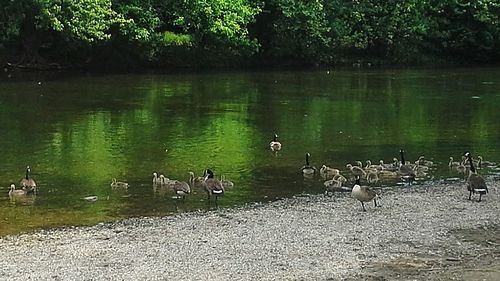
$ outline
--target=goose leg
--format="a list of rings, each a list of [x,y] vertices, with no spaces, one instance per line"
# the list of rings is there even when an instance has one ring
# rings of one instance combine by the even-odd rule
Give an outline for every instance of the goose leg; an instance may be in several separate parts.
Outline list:
[[[364,202],[361,201],[362,207],[364,212],[366,212],[365,205],[364,207]]]
[[[480,192],[478,202],[482,202],[481,201],[482,194]]]
[[[471,200],[472,191],[470,191],[468,200]]]
[[[379,207],[377,204],[375,197],[374,199],[374,205],[375,207]]]

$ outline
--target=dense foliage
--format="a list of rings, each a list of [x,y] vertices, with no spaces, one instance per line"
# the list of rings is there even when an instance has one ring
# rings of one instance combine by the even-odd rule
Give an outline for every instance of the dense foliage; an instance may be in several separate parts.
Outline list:
[[[199,66],[232,65],[246,63],[300,64],[377,63],[420,63],[429,61],[456,62],[498,62],[500,55],[500,0],[463,1],[459,0],[356,0],[352,1],[338,0],[108,0],[0,0],[0,59],[19,64],[37,65],[52,62],[71,65],[115,65]]]

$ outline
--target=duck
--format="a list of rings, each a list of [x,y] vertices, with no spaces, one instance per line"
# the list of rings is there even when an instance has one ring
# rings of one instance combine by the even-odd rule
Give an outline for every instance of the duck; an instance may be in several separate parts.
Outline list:
[[[188,182],[180,181],[175,180],[172,186],[173,191],[179,196],[182,196],[183,200],[185,199],[185,195],[190,194],[191,192],[191,188],[189,183],[193,182],[194,178],[194,173],[189,173],[190,177]]]
[[[116,188],[120,188],[127,189],[129,186],[129,184],[125,182],[117,181],[116,178],[113,178],[112,181],[111,185],[110,183],[111,188],[115,189]]]
[[[332,168],[325,165],[322,165],[319,171],[321,177],[325,180],[331,179],[335,176],[340,174],[340,171],[337,169]]]
[[[37,187],[36,183],[34,179],[30,178],[30,174],[31,170],[30,166],[27,166],[26,171],[25,178],[24,178],[20,181],[20,185],[22,188],[22,189],[27,191],[27,193],[34,192],[32,193],[36,193]]]
[[[14,183],[11,183],[10,185],[10,189],[8,195],[9,193],[9,197],[19,196],[23,196],[27,195],[27,190],[23,189],[16,189],[16,187]]]
[[[351,192],[351,196],[356,199],[360,201],[362,205],[363,211],[366,212],[366,209],[364,205],[364,202],[368,202],[372,200],[374,200],[375,207],[378,207],[376,200],[376,197],[378,197],[377,193],[369,188],[369,187],[360,185],[360,177],[356,175],[356,180]]]
[[[309,162],[310,153],[306,153],[305,156],[305,164],[306,165],[302,166],[301,171],[304,176],[307,176],[312,177],[317,171],[316,167],[310,165]]]
[[[204,184],[205,191],[207,192],[207,198],[209,201],[211,196],[215,196],[215,200],[217,201],[217,198],[223,196],[225,192],[224,186],[223,185],[221,181],[215,178],[214,179],[214,174],[210,169],[206,169],[204,174],[206,175],[205,178],[203,185]]]
[[[411,181],[415,180],[416,175],[414,170],[408,165],[407,166],[405,161],[404,154],[404,150],[402,149],[401,148],[400,153],[401,161],[398,172],[399,172],[399,174],[402,178],[411,182]]]
[[[482,195],[484,195],[488,192],[488,188],[483,177],[477,174],[471,155],[468,151],[465,155],[470,165],[469,175],[467,181],[467,189],[469,192],[469,196],[468,200],[471,200],[471,197],[473,193],[478,193],[479,197],[478,202],[480,202],[482,197]]]
[[[282,145],[278,140],[278,135],[276,134],[275,133],[273,139],[270,143],[270,146],[271,150],[276,152],[281,150],[282,146]]]

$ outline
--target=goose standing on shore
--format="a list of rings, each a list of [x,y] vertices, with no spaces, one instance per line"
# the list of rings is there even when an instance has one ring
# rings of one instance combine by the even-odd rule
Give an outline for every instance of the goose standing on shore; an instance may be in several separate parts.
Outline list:
[[[35,179],[30,178],[30,173],[31,171],[30,166],[27,166],[25,176],[20,182],[20,185],[24,191],[25,190],[28,193],[32,192],[36,194],[37,186],[35,181],[33,180]]]
[[[278,140],[278,135],[276,134],[275,133],[273,139],[270,143],[270,149],[275,152],[280,151],[282,147],[282,145]]]
[[[217,201],[218,197],[220,197],[224,195],[225,190],[223,185],[222,182],[215,178],[213,173],[210,169],[206,169],[205,174],[206,174],[205,179],[203,183],[204,188],[207,193],[207,200],[211,200],[210,199],[211,196],[215,196],[215,200]]]
[[[301,169],[302,174],[306,177],[308,177],[312,178],[317,171],[316,167],[310,165],[309,161],[310,153],[306,153],[305,156],[305,164]]]
[[[402,179],[407,180],[411,183],[411,182],[415,180],[416,175],[414,170],[408,165],[407,166],[405,161],[404,154],[404,150],[402,149],[401,148],[400,153],[401,161],[399,169],[399,173]]]
[[[479,197],[478,202],[482,201],[481,200],[482,195],[488,193],[488,189],[483,177],[477,174],[473,161],[469,152],[466,152],[465,155],[470,165],[469,175],[467,181],[467,189],[469,192],[469,198],[467,199],[471,200],[472,193],[478,193]]]
[[[351,196],[356,199],[360,201],[362,205],[363,211],[366,212],[365,205],[364,207],[364,202],[368,202],[372,200],[374,200],[374,204],[376,208],[377,207],[376,196],[377,198],[377,193],[376,193],[368,187],[366,186],[361,186],[360,184],[360,180],[359,176],[356,176],[356,180],[355,184],[352,189]]]
[[[192,183],[194,179],[194,173],[190,172],[189,175],[190,175],[189,180],[188,182],[180,181],[175,180],[172,186],[173,191],[179,196],[182,196],[182,199],[185,200],[185,195],[190,194],[191,192],[191,188],[189,183]]]

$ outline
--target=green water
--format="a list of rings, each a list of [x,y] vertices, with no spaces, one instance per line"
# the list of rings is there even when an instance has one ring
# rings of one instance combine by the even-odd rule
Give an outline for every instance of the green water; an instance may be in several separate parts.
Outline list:
[[[203,191],[197,190],[182,202],[171,197],[175,194],[168,190],[153,190],[151,182],[152,172],[164,173],[169,178],[187,180],[189,170],[199,175],[208,167],[218,175],[223,174],[236,184],[219,202],[218,207],[229,207],[304,193],[319,193],[323,191],[322,180],[305,181],[298,172],[304,161],[304,152],[311,152],[311,163],[318,167],[324,164],[343,169],[348,162],[370,159],[374,162],[383,159],[388,163],[403,147],[412,162],[422,154],[438,163],[429,180],[435,181],[452,176],[447,167],[448,156],[460,157],[466,149],[488,160],[498,162],[500,155],[496,148],[500,137],[500,68],[472,68],[468,69],[449,69],[263,72],[200,74],[95,75],[42,73],[28,75],[15,72],[9,79],[4,73],[0,83],[0,235],[47,227],[90,224],[133,216],[158,216],[181,212],[214,208],[214,204],[208,204]],[[32,167],[33,176],[40,188],[38,195],[11,201],[7,193],[10,182],[18,184],[28,164]],[[269,142],[276,131],[283,145],[282,151],[276,156],[269,149]],[[129,190],[111,190],[111,178],[129,182]],[[79,199],[91,195],[98,195],[99,201],[91,203]],[[399,188],[395,182],[385,182],[387,188]]]

